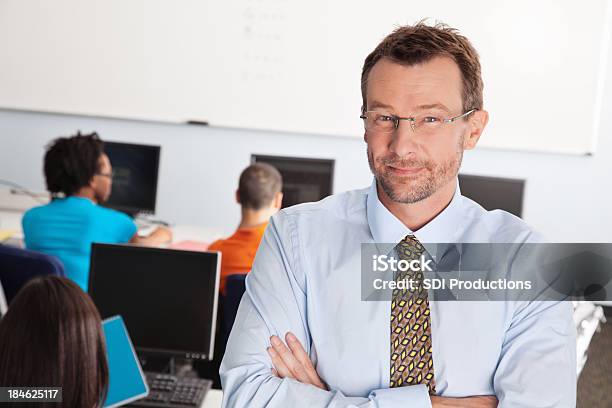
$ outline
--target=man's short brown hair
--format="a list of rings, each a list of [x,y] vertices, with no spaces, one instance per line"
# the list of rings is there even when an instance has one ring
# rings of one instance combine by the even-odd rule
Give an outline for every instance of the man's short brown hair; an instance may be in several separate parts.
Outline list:
[[[414,25],[399,27],[386,37],[366,58],[363,66],[361,78],[361,87],[363,103],[362,111],[367,111],[367,82],[370,71],[379,60],[386,58],[395,63],[410,66],[427,62],[435,57],[443,56],[452,58],[456,63],[461,71],[463,84],[462,89],[463,112],[473,109],[483,109],[483,83],[481,75],[481,68],[478,55],[468,39],[460,34],[457,30],[441,23],[437,23],[433,26],[426,25],[423,20]]]
[[[265,163],[256,163],[249,166],[241,173],[238,191],[240,203],[243,208],[258,210],[267,207],[271,204],[277,193],[281,191],[282,187],[282,178],[277,169],[270,165]]]

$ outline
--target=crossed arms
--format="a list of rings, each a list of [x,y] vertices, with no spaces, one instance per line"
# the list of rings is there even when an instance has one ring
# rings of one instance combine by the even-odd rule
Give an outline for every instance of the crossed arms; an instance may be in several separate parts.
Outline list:
[[[533,302],[515,310],[511,325],[507,328],[497,367],[491,383],[496,395],[464,398],[449,398],[429,396],[425,385],[416,385],[389,389],[385,383],[374,389],[367,388],[366,395],[348,395],[333,385],[337,378],[325,378],[325,370],[316,371],[318,357],[309,325],[309,310],[304,272],[292,254],[296,247],[292,233],[278,230],[287,227],[276,222],[274,217],[265,233],[252,270],[246,281],[247,290],[242,300],[220,370],[224,393],[224,407],[285,407],[289,406],[382,408],[401,407],[418,408],[439,407],[575,407],[575,337],[569,303]],[[335,333],[326,333],[332,338]]]

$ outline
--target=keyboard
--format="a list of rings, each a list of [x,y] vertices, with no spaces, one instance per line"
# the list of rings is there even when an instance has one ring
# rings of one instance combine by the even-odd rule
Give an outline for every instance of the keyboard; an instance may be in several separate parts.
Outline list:
[[[163,407],[174,408],[197,407],[201,406],[207,392],[211,387],[213,381],[210,380],[192,377],[185,377],[173,375],[150,372],[145,372],[146,379],[150,389],[148,397],[137,401],[133,406],[146,407]]]

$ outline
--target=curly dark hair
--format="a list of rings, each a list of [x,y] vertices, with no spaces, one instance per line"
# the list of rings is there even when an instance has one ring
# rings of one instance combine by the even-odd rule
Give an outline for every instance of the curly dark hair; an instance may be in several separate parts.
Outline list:
[[[44,159],[44,172],[47,189],[54,197],[60,195],[71,196],[87,185],[99,170],[99,160],[104,150],[104,145],[97,133],[85,134],[78,133],[71,137],[61,137],[54,140],[48,145]]]

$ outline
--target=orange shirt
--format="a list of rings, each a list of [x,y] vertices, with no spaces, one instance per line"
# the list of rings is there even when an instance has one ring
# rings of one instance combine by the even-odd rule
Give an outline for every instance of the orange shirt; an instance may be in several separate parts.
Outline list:
[[[245,274],[250,271],[254,258],[268,222],[254,227],[244,228],[239,228],[233,235],[226,239],[217,240],[210,245],[208,250],[213,251],[220,251],[222,255],[220,283],[220,292],[225,295],[225,286],[227,276],[233,274]]]

